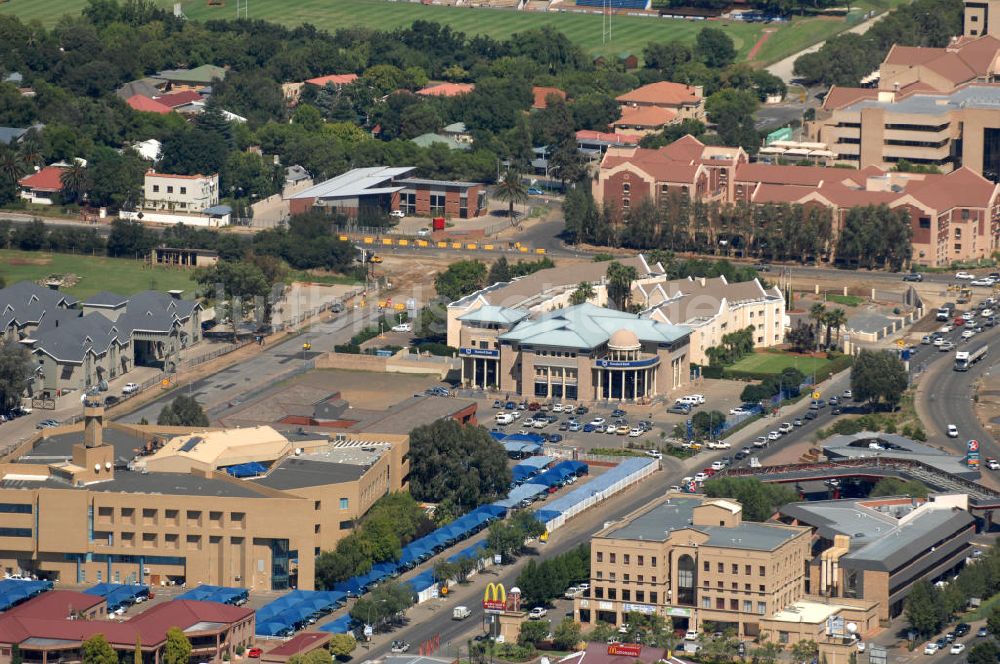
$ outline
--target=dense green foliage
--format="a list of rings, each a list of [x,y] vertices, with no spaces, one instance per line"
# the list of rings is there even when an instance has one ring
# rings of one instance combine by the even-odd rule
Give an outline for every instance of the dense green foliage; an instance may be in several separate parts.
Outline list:
[[[436,293],[448,302],[453,302],[486,286],[488,273],[485,264],[477,260],[462,260],[451,264],[446,270],[435,275],[434,282]]]
[[[711,497],[730,498],[739,502],[743,508],[743,518],[748,521],[767,521],[781,505],[799,500],[798,494],[791,488],[785,485],[764,483],[755,478],[723,477],[707,481],[704,486],[705,494]]]
[[[415,428],[410,432],[410,492],[418,500],[440,503],[448,512],[461,514],[482,504],[494,501],[506,495],[511,482],[511,474],[504,449],[484,428],[477,426],[465,426],[449,418]]]
[[[0,343],[0,412],[6,412],[19,404],[21,398],[31,381],[35,366],[28,348],[14,340],[8,340]]]
[[[752,353],[754,348],[754,333],[756,329],[752,326],[723,335],[720,345],[707,348],[705,352],[708,357],[711,366],[721,366],[733,364],[748,354]]]
[[[901,360],[892,351],[882,351],[862,350],[855,358],[851,373],[851,387],[855,400],[876,405],[883,402],[892,407],[898,404],[909,383],[909,377]]]
[[[766,377],[760,384],[749,384],[742,391],[740,397],[744,403],[756,403],[768,400],[781,392],[788,398],[798,396],[800,388],[806,377],[804,373],[795,367],[787,367],[779,374]]]
[[[414,604],[414,597],[412,591],[407,587],[395,580],[386,580],[379,584],[368,596],[359,598],[352,607],[349,613],[354,620],[372,625],[375,630],[384,625],[398,623],[402,618],[404,612]]]
[[[958,0],[916,0],[912,3],[901,5],[877,22],[865,34],[846,33],[829,39],[818,51],[801,56],[794,63],[794,74],[807,82],[828,85],[857,86],[861,78],[876,70],[893,44],[908,46],[945,47],[953,35],[962,34],[963,3]]]
[[[83,664],[118,664],[118,655],[105,638],[103,634],[96,634],[83,642],[82,647],[82,660]]]
[[[201,405],[194,397],[186,395],[179,395],[161,409],[157,419],[157,424],[165,426],[192,427],[209,427],[209,420]]]
[[[410,541],[432,531],[434,526],[416,501],[408,493],[398,492],[380,498],[368,511],[354,530],[338,542],[335,550],[322,552],[316,562],[317,585],[330,589],[335,583],[368,571],[373,564],[389,560],[397,560],[401,554],[402,547]]]
[[[527,540],[537,538],[545,532],[545,527],[536,517],[535,513],[527,510],[519,510],[507,519],[492,522],[489,527],[486,540],[487,546],[490,552],[501,555],[502,562],[506,564],[511,562],[524,552]]]
[[[870,493],[870,497],[893,496],[910,496],[920,498],[926,498],[929,492],[929,488],[922,482],[918,480],[903,480],[899,478],[891,477],[886,477],[877,482]]]
[[[547,558],[537,563],[533,559],[528,562],[517,577],[516,586],[520,588],[525,606],[548,605],[552,600],[562,596],[569,586],[588,581],[590,576],[590,545],[585,543],[565,553]]]

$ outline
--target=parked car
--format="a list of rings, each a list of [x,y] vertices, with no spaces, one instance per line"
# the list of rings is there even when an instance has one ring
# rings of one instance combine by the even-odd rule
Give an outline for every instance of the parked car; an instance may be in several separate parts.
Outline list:
[[[247,652],[247,657],[250,658],[257,659],[261,657],[262,653],[262,649],[258,647],[252,647]]]
[[[528,188],[527,193],[530,195],[544,195],[544,191],[540,189],[535,187],[530,187],[532,188]]]
[[[923,651],[925,655],[933,655],[937,653],[940,648],[936,642],[928,642],[925,646]]]
[[[960,638],[968,634],[971,630],[971,626],[967,623],[961,623],[956,626],[955,631],[956,638]]]
[[[107,395],[104,400],[104,405],[107,407],[112,406],[116,404],[120,401],[120,397],[113,395]]]
[[[917,273],[913,272],[903,276],[903,281],[908,282],[923,282],[923,276],[921,273]]]
[[[988,636],[989,632],[987,627],[985,626],[981,626],[977,631],[976,636],[980,638],[984,638],[984,637]]]
[[[393,332],[397,332],[404,333],[412,332],[412,324],[408,322],[402,323],[396,325],[391,328]]]
[[[390,649],[392,653],[405,653],[410,649],[410,644],[407,642],[399,640],[392,641]]]
[[[547,613],[546,609],[542,607],[534,607],[528,614],[529,619],[534,620],[539,620],[544,617]]]
[[[684,640],[689,641],[698,641],[698,632],[695,630],[687,630],[684,637]]]
[[[122,394],[126,395],[130,395],[139,392],[139,385],[133,382],[129,382],[124,386],[122,390]]]
[[[405,218],[405,213],[401,210],[393,210],[388,214],[392,218],[400,219]]]
[[[962,280],[971,280],[976,279],[974,275],[968,272],[964,271],[960,271],[955,274],[955,279]]]
[[[425,227],[418,230],[417,235],[419,237],[427,237],[431,234],[431,230]]]
[[[956,642],[951,645],[950,654],[956,655],[962,653],[966,647],[964,643]]]
[[[36,425],[37,429],[51,428],[59,426],[59,421],[52,419],[44,419]]]
[[[680,414],[685,415],[689,414],[691,410],[691,406],[689,404],[678,402],[676,402],[666,410],[669,413]]]

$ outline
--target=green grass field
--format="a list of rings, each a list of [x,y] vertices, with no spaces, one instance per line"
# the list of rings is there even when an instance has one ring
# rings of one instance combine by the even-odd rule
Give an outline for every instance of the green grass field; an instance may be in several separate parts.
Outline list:
[[[189,298],[197,286],[192,280],[192,271],[166,268],[144,268],[144,262],[133,260],[93,256],[0,250],[0,276],[9,284],[24,280],[34,281],[56,274],[74,274],[80,279],[76,285],[65,289],[69,293],[81,299],[102,290],[109,290],[125,295],[148,289],[162,290],[182,289]]]
[[[830,360],[823,358],[815,358],[783,353],[756,352],[745,357],[736,363],[726,368],[730,370],[773,374],[777,374],[787,367],[792,367],[796,368],[805,374],[810,375],[830,364]]]
[[[561,13],[519,12],[506,9],[486,9],[463,7],[429,6],[416,3],[379,0],[255,0],[250,3],[250,18],[269,20],[289,25],[308,23],[332,31],[342,27],[365,26],[387,29],[408,25],[419,19],[436,21],[468,34],[484,34],[500,39],[534,27],[549,25],[561,31],[595,55],[633,53],[641,56],[641,50],[650,41],[691,40],[706,23],[680,20],[615,16],[612,23],[612,42],[605,44],[602,40],[602,21],[600,15]],[[807,18],[780,25],[745,24],[726,21],[712,21],[711,25],[725,30],[734,41],[741,55],[745,56],[765,29],[776,31],[764,45],[755,61],[762,63],[775,61],[846,28],[850,22],[840,19]],[[0,14],[16,14],[26,21],[37,20],[50,27],[61,15],[80,13],[87,0],[10,0],[0,4]],[[235,0],[230,0],[224,7],[208,7],[206,0],[182,0],[184,14],[194,20],[235,17]],[[859,6],[859,10],[896,4],[906,0],[863,0],[872,6]],[[155,0],[162,6],[171,7],[174,0]]]

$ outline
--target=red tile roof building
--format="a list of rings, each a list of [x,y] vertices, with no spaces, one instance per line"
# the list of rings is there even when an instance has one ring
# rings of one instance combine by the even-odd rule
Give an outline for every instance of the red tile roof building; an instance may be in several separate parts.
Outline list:
[[[343,86],[354,82],[359,77],[355,74],[352,73],[348,74],[336,74],[307,79],[304,83],[318,87],[324,87],[329,84],[338,89]]]
[[[416,94],[424,96],[436,96],[453,97],[463,95],[472,92],[475,88],[474,84],[468,83],[455,83],[446,82],[429,85],[415,92]]]
[[[254,614],[253,610],[212,602],[176,600],[156,605],[124,622],[100,619],[67,619],[61,606],[81,594],[54,591],[44,594],[0,616],[0,653],[9,653],[12,645],[18,645],[25,660],[37,662],[60,660],[79,661],[82,642],[95,635],[102,634],[116,651],[131,659],[138,641],[144,654],[149,656],[151,661],[161,661],[167,629],[177,627],[184,631],[192,646],[191,656],[199,661],[221,661],[226,654],[231,661],[238,646],[252,646],[254,635]],[[10,659],[0,654],[0,663]]]
[[[882,205],[905,210],[911,219],[914,263],[935,267],[989,256],[1000,247],[1000,187],[969,168],[960,168],[948,174],[919,174],[887,172],[872,166],[857,171],[835,168],[770,165],[749,162],[745,153],[738,148],[707,146],[689,135],[658,150],[635,148],[609,148],[602,161],[593,189],[598,206],[610,205],[620,223],[627,223],[628,211],[643,199],[653,199],[662,205],[673,192],[695,200],[759,205],[780,203],[822,206],[833,210],[835,238],[839,232],[851,207]]]
[[[702,87],[664,81],[642,86],[616,98],[622,108],[622,118],[610,126],[615,129],[619,128],[643,131],[647,133],[688,118],[700,120],[704,118],[704,102]]]
[[[47,205],[53,204],[63,188],[62,175],[66,170],[65,166],[52,165],[43,168],[36,172],[23,177],[19,179],[20,197],[33,203]]]
[[[538,86],[532,88],[533,99],[532,109],[545,109],[548,105],[547,98],[551,95],[555,95],[565,100],[567,96],[564,91],[556,87]]]
[[[144,96],[137,94],[127,99],[126,104],[136,111],[144,112],[148,112],[160,114],[166,114],[171,112],[172,108],[165,104]]]
[[[156,97],[153,101],[164,105],[171,109],[175,109],[182,106],[203,100],[203,96],[196,91],[191,90],[182,91]]]

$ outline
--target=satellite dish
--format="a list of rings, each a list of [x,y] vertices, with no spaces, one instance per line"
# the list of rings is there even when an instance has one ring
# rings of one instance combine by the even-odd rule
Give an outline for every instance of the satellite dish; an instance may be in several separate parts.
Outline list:
[[[853,622],[850,622],[846,624],[846,628],[848,632],[852,634],[856,633],[858,628],[857,624]]]
[[[111,462],[110,461],[106,461],[105,464],[105,469],[107,470],[111,470],[112,466]]]
[[[101,467],[100,463],[96,463],[95,462],[94,467],[95,472],[100,472]]]

